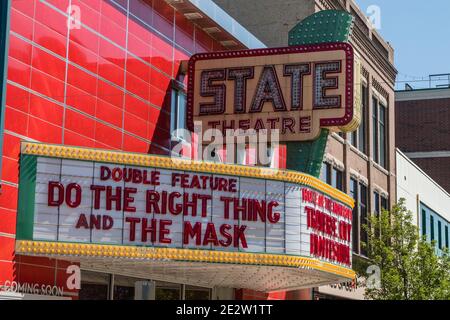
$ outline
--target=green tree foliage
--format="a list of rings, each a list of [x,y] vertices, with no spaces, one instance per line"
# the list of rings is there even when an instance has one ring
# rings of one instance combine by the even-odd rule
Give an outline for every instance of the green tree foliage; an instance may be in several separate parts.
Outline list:
[[[380,268],[380,276],[379,286],[370,286],[370,276],[367,280],[366,298],[378,300],[450,300],[450,261],[448,250],[444,250],[442,254],[438,255],[434,241],[430,243],[419,236],[419,230],[412,220],[412,213],[406,209],[403,198],[389,211],[384,210],[378,215],[372,214],[367,224],[364,228],[368,234],[368,245],[366,245],[369,261],[358,261],[354,264],[358,275],[365,277],[368,265],[374,265]]]

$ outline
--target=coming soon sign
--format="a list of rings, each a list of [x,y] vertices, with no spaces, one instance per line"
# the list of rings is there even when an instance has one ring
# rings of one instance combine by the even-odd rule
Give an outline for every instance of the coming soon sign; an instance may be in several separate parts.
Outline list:
[[[341,131],[355,130],[359,123],[359,110],[354,110],[358,103],[354,103],[354,77],[355,63],[352,45],[345,43],[324,44],[278,48],[196,54],[189,60],[188,100],[188,125],[193,131],[195,121],[201,121],[203,131],[210,129],[219,129],[224,135],[228,129],[257,130],[255,131],[279,129],[280,141],[302,141],[315,139],[320,134],[320,128],[334,128]]]
[[[22,153],[18,229],[18,240],[30,240],[177,248],[188,248],[259,253],[284,254],[319,258],[326,261],[347,267],[351,267],[351,203],[347,196],[315,179],[300,173],[265,170],[230,165],[194,162],[179,160],[175,162],[169,158],[96,150],[29,144]]]

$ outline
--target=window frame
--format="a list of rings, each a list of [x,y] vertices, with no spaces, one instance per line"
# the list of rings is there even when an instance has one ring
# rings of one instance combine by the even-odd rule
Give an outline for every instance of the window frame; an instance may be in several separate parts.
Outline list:
[[[373,129],[372,146],[372,157],[373,161],[385,169],[388,169],[388,154],[387,156],[388,148],[388,111],[387,104],[379,99],[374,93],[372,96],[372,125]]]
[[[367,119],[368,111],[367,113],[368,108],[369,94],[369,87],[365,82],[361,84],[361,120],[360,124],[357,129],[350,134],[350,144],[364,154],[367,154]]]
[[[361,124],[359,128],[358,129],[358,150],[364,153],[365,154],[367,154],[367,121],[369,93],[369,89],[367,85],[363,84],[362,89],[362,103],[361,108],[362,108],[361,112],[362,112]]]
[[[445,225],[444,229],[445,231],[445,248],[447,248],[448,250],[449,246],[449,230],[448,225]]]
[[[441,249],[442,249],[442,224],[441,220],[438,220],[438,248]]]
[[[359,254],[360,234],[359,226],[360,228],[359,221],[359,184],[358,180],[352,177],[350,179],[349,192],[350,194],[353,198],[355,202],[354,207],[352,211],[352,246],[353,252]]]
[[[360,219],[359,224],[360,232],[359,236],[360,242],[365,242],[367,246],[368,236],[368,235],[367,231],[364,231],[363,225],[368,223],[368,202],[369,190],[368,186],[360,181],[358,184],[359,198],[358,196],[359,216]],[[367,249],[369,248],[363,248],[365,249],[360,248],[360,254],[364,256],[367,256]],[[362,201],[364,195],[365,202]],[[365,241],[363,241],[363,236],[364,234]],[[363,188],[365,191],[364,193],[362,190]],[[363,222],[365,219],[365,223]]]
[[[341,191],[343,191],[344,187],[344,172],[333,166],[331,166],[331,185],[335,188]]]
[[[378,191],[374,191],[373,194],[374,208],[374,212],[376,215],[380,215],[381,211],[381,196],[379,192]]]
[[[379,163],[383,168],[387,168],[387,125],[386,127],[387,121],[387,109],[384,105],[383,103],[379,103],[378,112],[379,110],[379,127],[378,131],[379,139]]]
[[[434,241],[435,240],[434,229],[434,218],[432,214],[430,214],[430,241]]]
[[[426,216],[427,214],[425,209],[423,208],[421,209],[422,213],[422,236],[427,236],[427,221]]]
[[[372,144],[372,156],[373,160],[377,163],[379,162],[379,157],[378,148],[379,144],[378,125],[378,100],[374,95],[372,98],[372,125],[373,129]]]
[[[186,116],[187,107],[186,103],[187,93],[186,89],[175,81],[172,81],[171,90],[170,108],[171,112],[170,117],[170,134],[171,138],[175,138],[175,140],[187,142],[184,137],[174,135],[174,131],[177,129],[187,129]],[[181,97],[185,97],[183,99],[184,116],[183,118],[184,122],[183,128],[179,126],[179,115],[183,113],[180,111],[180,101]]]
[[[320,177],[322,181],[326,183],[331,185],[331,165],[329,162],[323,161],[325,162],[322,162],[321,174]]]
[[[388,197],[386,197],[383,195],[381,195],[380,198],[380,207],[381,211],[384,210],[389,210],[389,201]]]
[[[341,191],[344,191],[344,171],[339,169],[339,168],[326,161],[323,161],[322,164],[320,176],[320,179],[324,182]],[[336,179],[333,178],[335,177]]]

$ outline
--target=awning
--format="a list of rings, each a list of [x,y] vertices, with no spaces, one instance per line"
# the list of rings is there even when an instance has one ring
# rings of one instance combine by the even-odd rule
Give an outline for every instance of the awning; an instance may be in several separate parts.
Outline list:
[[[255,253],[165,248],[149,248],[133,246],[102,245],[36,241],[16,241],[16,254],[55,258],[80,263],[81,268],[103,272],[112,273],[161,281],[176,282],[211,288],[215,286],[235,288],[245,288],[265,292],[283,290],[293,290],[343,282],[354,279],[355,275],[353,270],[318,260],[314,258],[285,255],[279,255]]]

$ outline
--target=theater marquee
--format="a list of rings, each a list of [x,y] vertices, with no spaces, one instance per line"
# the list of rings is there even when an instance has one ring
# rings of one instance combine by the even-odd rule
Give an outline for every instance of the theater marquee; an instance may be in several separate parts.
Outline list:
[[[351,263],[351,218],[353,202],[348,196],[312,177],[296,172],[181,160],[175,162],[168,158],[146,155],[29,143],[24,143],[22,148],[17,239],[17,253],[50,256],[64,256],[68,259],[84,263],[94,263],[111,259],[111,265],[125,266],[131,261],[137,260],[152,267],[152,276],[158,276],[155,260],[164,261],[173,267],[189,262],[204,266],[204,270],[196,281],[210,281],[209,285],[220,285],[238,286],[244,275],[233,274],[229,279],[217,276],[217,264],[247,266],[249,270],[261,271],[261,275],[283,273],[283,269],[301,270],[299,274],[284,274],[285,282],[249,279],[248,287],[266,291],[302,285],[297,278],[302,274],[308,277],[302,280],[311,284],[352,278]],[[238,269],[228,268],[223,275]],[[193,265],[183,265],[188,271]],[[167,270],[158,270],[167,276]]]
[[[188,127],[193,130],[195,121],[201,121],[203,131],[212,128],[221,130],[224,134],[227,129],[280,130],[280,141],[303,141],[316,139],[320,132],[320,128],[329,128],[341,131],[350,131],[356,129],[359,123],[359,110],[354,110],[359,104],[354,102],[354,80],[358,73],[354,71],[355,61],[352,46],[346,43],[329,43],[324,44],[276,48],[195,54],[189,62],[188,99]]]

